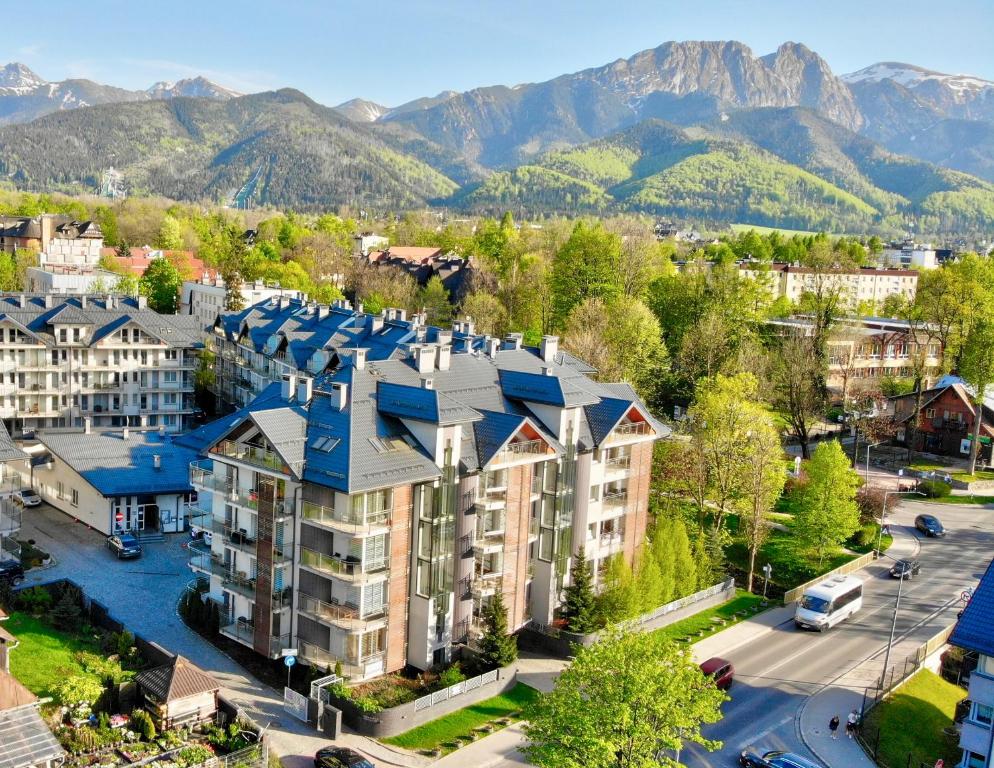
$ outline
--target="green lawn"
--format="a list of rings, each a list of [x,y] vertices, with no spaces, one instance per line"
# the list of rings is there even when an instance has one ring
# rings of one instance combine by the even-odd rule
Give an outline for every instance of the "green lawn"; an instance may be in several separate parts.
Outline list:
[[[942,504],[979,505],[983,505],[994,504],[994,496],[968,495],[948,495],[930,499],[925,499],[924,502],[938,503]]]
[[[521,682],[505,693],[431,721],[397,736],[382,739],[387,743],[410,750],[432,750],[440,747],[443,753],[451,752],[460,745],[455,740],[467,737],[476,729],[501,719],[516,719],[524,708],[537,699],[539,692]]]
[[[864,735],[872,748],[876,739],[875,732],[880,731],[878,762],[883,765],[899,768],[909,764],[916,766],[922,763],[932,765],[941,757],[947,766],[956,765],[960,755],[956,738],[943,735],[943,729],[951,726],[957,702],[966,697],[966,690],[950,683],[928,670],[922,670],[914,675],[909,681],[867,715]]]
[[[19,644],[10,654],[11,673],[27,688],[40,697],[50,696],[50,685],[65,677],[67,670],[70,675],[87,674],[73,657],[76,651],[91,651],[104,656],[96,642],[86,641],[51,628],[42,621],[27,614],[15,612],[3,624],[4,628],[18,639]]]
[[[971,475],[955,468],[931,462],[925,462],[921,461],[910,464],[910,468],[917,470],[926,471],[948,472],[953,479],[964,482],[971,482],[981,480],[994,480],[994,470],[986,470],[982,469]]]
[[[720,605],[708,609],[655,631],[669,639],[679,641],[688,637],[694,642],[701,638],[697,635],[700,630],[705,630],[705,636],[728,627],[755,614],[751,609],[762,602],[762,597],[742,590],[737,590],[736,597]],[[712,620],[716,618],[725,619],[727,623],[723,626],[718,622]],[[748,611],[744,617],[734,615],[743,610]]]
[[[773,569],[771,582],[779,585],[785,589],[790,589],[836,568],[854,558],[856,556],[840,548],[826,554],[820,565],[818,559],[802,547],[791,533],[773,529],[756,557],[756,572],[759,573],[765,564],[769,563]],[[731,564],[744,571],[748,569],[748,549],[742,541],[735,541],[725,549],[726,557]]]

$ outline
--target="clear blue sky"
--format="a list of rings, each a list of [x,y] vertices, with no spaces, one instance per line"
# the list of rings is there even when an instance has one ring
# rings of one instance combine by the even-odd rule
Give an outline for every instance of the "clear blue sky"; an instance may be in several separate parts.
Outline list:
[[[3,37],[1,61],[22,61],[48,80],[81,77],[130,88],[145,88],[153,82],[203,74],[235,90],[256,91],[289,85],[330,106],[358,95],[390,106],[447,89],[464,90],[483,85],[541,81],[563,73],[607,63],[669,40],[739,39],[761,56],[788,40],[802,42],[825,57],[835,73],[846,73],[881,60],[903,61],[946,72],[972,74],[994,80],[994,2],[990,0],[616,0],[451,0],[240,0],[127,0],[46,0],[40,23],[19,19]]]

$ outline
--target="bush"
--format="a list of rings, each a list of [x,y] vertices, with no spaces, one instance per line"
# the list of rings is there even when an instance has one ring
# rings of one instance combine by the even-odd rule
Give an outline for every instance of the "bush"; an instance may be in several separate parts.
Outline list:
[[[864,524],[879,520],[883,512],[884,504],[884,491],[880,488],[863,485],[859,488],[856,499],[860,512],[860,521]]]
[[[193,745],[180,750],[174,759],[177,764],[181,766],[195,766],[205,762],[214,757],[213,752],[207,747],[200,745]]]
[[[353,702],[359,711],[365,714],[374,714],[382,711],[382,707],[376,699],[371,696],[361,696],[353,699]]]
[[[66,590],[58,602],[51,611],[49,616],[53,625],[57,628],[63,630],[70,630],[78,627],[82,614],[81,608],[70,592]]]
[[[76,675],[62,678],[53,684],[51,691],[55,699],[61,704],[68,707],[75,707],[82,704],[91,705],[103,694],[103,687],[99,681],[88,675]]]
[[[142,736],[143,740],[150,741],[155,740],[156,734],[156,730],[151,717],[145,710],[137,709],[132,712],[130,721],[131,729]]]
[[[116,638],[116,647],[118,655],[123,659],[129,656],[135,644],[135,636],[129,631],[125,629]]]
[[[924,494],[928,498],[937,498],[949,495],[952,489],[951,485],[939,480],[921,480],[918,485],[918,490]]]
[[[36,586],[19,592],[16,597],[16,601],[19,607],[27,612],[34,614],[39,614],[47,612],[51,607],[53,603],[53,599],[49,591],[42,587]]]
[[[875,546],[878,535],[878,526],[874,523],[866,523],[860,527],[850,540],[853,549],[859,550]]]
[[[439,676],[438,683],[440,688],[446,688],[464,681],[466,677],[461,668],[460,664],[456,662],[443,671]]]

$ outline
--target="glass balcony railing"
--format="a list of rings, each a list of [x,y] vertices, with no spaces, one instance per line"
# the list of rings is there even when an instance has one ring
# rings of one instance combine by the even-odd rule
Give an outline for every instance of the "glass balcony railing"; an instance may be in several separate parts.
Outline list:
[[[389,562],[386,557],[382,557],[360,561],[345,560],[321,553],[302,546],[301,549],[300,564],[341,578],[350,581],[356,581],[372,575],[385,572],[388,568]]]
[[[356,605],[333,603],[327,603],[304,593],[298,593],[298,609],[320,620],[348,630],[362,630],[368,622],[385,618],[387,611],[387,604],[367,606],[361,609]]]
[[[212,452],[217,454],[253,465],[280,472],[285,471],[285,465],[281,457],[273,451],[259,447],[225,440],[212,447]]]
[[[215,519],[212,523],[212,530],[214,534],[222,537],[227,544],[237,547],[254,555],[256,551],[256,535],[253,525],[247,526],[229,523]]]
[[[301,507],[301,514],[304,520],[311,521],[334,529],[353,534],[368,532],[373,528],[382,527],[388,527],[391,515],[392,509],[367,510],[365,514],[357,514],[350,509],[343,512],[331,507],[324,506],[307,501],[303,501]]]
[[[502,464],[544,455],[549,452],[548,445],[541,439],[530,440],[510,443],[501,451],[497,454],[493,460],[493,464]]]
[[[614,510],[623,509],[626,507],[628,499],[627,491],[618,491],[614,492],[605,493],[602,499],[602,508],[606,510]]]
[[[607,438],[607,442],[626,440],[635,437],[648,435],[652,433],[650,425],[644,421],[638,422],[627,422],[619,424],[615,427]]]
[[[190,463],[190,484],[209,493],[217,492],[223,494],[225,502],[235,504],[254,511],[259,511],[260,497],[257,491],[239,486],[224,478],[214,474],[210,460]],[[286,498],[277,500],[274,507],[275,515],[280,516],[293,513],[293,499]]]

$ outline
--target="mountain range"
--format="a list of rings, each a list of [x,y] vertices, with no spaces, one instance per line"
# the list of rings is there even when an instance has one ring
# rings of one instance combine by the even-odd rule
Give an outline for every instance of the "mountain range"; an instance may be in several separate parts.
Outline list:
[[[359,98],[328,109],[292,89],[243,97],[201,78],[130,92],[85,81],[46,82],[20,64],[0,69],[0,122],[27,123],[0,128],[0,167],[19,187],[74,190],[91,186],[110,162],[124,171],[129,190],[197,199],[233,200],[300,208],[352,205],[400,207],[432,203],[479,209],[562,212],[636,210],[708,221],[737,221],[817,229],[986,228],[994,214],[994,83],[970,76],[945,74],[889,61],[838,77],[820,56],[799,43],[786,43],[769,55],[757,56],[741,42],[671,42],[613,63],[537,83],[444,92],[392,108]]]

